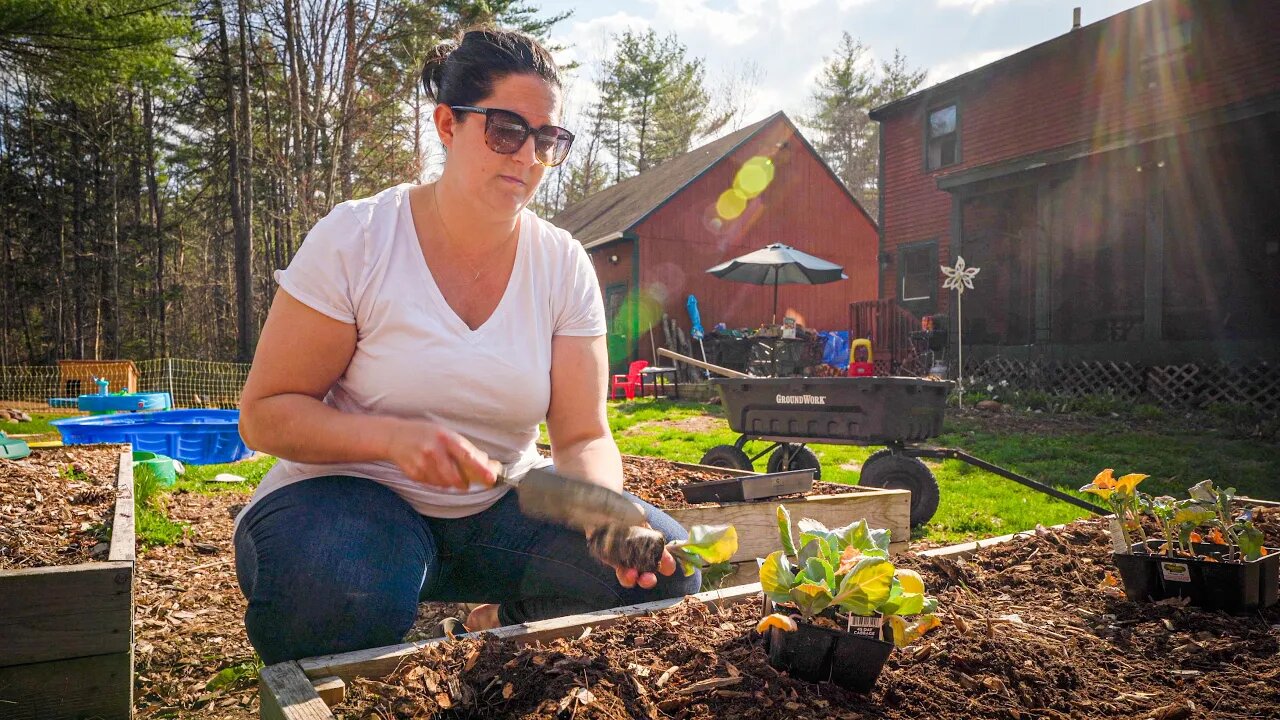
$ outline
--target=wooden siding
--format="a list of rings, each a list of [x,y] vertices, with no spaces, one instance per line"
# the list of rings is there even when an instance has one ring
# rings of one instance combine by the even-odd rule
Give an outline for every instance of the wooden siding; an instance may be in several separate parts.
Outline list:
[[[1084,141],[1104,145],[1135,131],[1159,125],[1177,126],[1178,120],[1253,99],[1274,97],[1280,90],[1280,5],[1272,0],[1239,0],[1227,4],[1209,0],[1155,0],[994,65],[991,70],[922,93],[919,99],[888,112],[882,124],[883,155],[884,244],[890,258],[881,283],[883,297],[895,297],[896,245],[937,238],[941,263],[950,262],[953,228],[951,195],[936,188],[939,177]],[[923,171],[923,130],[925,110],[953,100],[959,103],[962,163],[934,172]],[[1184,53],[1173,53],[1153,64],[1141,57],[1151,44],[1149,28],[1188,16],[1192,17],[1193,37]],[[1148,88],[1143,72],[1161,80]],[[946,309],[946,296],[941,296],[939,310]]]
[[[849,303],[876,298],[877,228],[784,118],[780,119],[690,185],[635,228],[640,238],[640,285],[686,328],[690,325],[685,305],[689,293],[697,296],[704,327],[709,330],[720,321],[731,327],[757,327],[771,321],[773,288],[723,281],[705,273],[709,267],[772,243],[782,243],[844,266],[850,279],[822,286],[779,286],[778,321],[788,312],[801,319],[805,326],[822,330],[847,329]],[[737,220],[717,222],[715,207],[719,194],[733,187],[735,175],[747,160],[757,155],[772,158],[775,168],[773,181]]]

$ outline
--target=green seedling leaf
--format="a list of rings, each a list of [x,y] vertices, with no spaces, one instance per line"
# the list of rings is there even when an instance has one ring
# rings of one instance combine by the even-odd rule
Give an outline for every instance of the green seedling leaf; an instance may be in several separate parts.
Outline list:
[[[867,557],[861,560],[842,580],[833,602],[848,611],[861,616],[869,616],[875,613],[877,608],[889,598],[895,569],[892,563],[880,558]]]
[[[869,529],[865,520],[860,520],[846,526],[832,530],[832,534],[837,538],[840,544],[839,551],[845,547],[852,546],[864,552],[874,547],[869,537]]]
[[[1173,523],[1181,525],[1189,525],[1191,530],[1192,529],[1208,522],[1216,517],[1215,511],[1211,509],[1189,501],[1188,504],[1178,507],[1173,516]]]
[[[1263,556],[1263,549],[1264,537],[1263,533],[1250,523],[1242,523],[1236,526],[1237,541],[1242,557],[1246,561],[1257,560]]]
[[[792,570],[789,558],[781,551],[775,551],[765,558],[759,569],[760,582],[763,590],[770,599],[776,602],[790,602],[790,591],[797,583],[796,577]]]
[[[828,588],[824,585],[813,583],[805,583],[792,588],[790,592],[790,600],[801,612],[804,617],[811,618],[832,604],[832,596]]]
[[[738,541],[736,530],[733,525],[719,526],[698,525],[691,528],[688,540],[676,541],[668,544],[668,549],[681,567],[685,576],[690,576],[699,568],[712,564],[729,561],[737,551]]]
[[[908,593],[904,591],[901,582],[894,576],[888,599],[877,608],[877,612],[883,615],[913,615],[921,612],[923,608],[925,599],[922,593]]]
[[[878,551],[884,553],[883,557],[888,558],[891,540],[891,529],[873,529],[869,531],[869,540],[872,547],[863,551],[869,555],[873,555]]]
[[[831,546],[827,539],[822,537],[814,537],[806,534],[801,536],[802,546],[798,554],[798,561],[801,566],[804,566],[810,558],[816,558],[825,559],[831,555]]]
[[[897,615],[886,617],[886,621],[890,624],[893,633],[895,645],[900,648],[910,644],[921,637],[930,630],[940,626],[941,622],[934,615],[927,615],[920,618],[915,623],[910,623],[903,618]]]
[[[777,508],[777,521],[780,539],[783,551],[789,555],[794,556],[797,554],[792,535],[790,514],[787,508],[780,504]]]
[[[709,565],[702,570],[700,590],[704,592],[719,589],[725,579],[734,572],[734,565],[728,561]]]
[[[811,533],[825,535],[831,531],[821,522],[808,518],[802,518],[796,523],[801,533]]]
[[[1189,488],[1188,493],[1192,499],[1201,502],[1213,504],[1217,502],[1218,492],[1214,487],[1211,479],[1207,479]]]
[[[814,558],[810,558],[806,561],[806,565],[803,574],[808,581],[825,585],[829,588],[835,588],[834,571],[831,565],[826,559]]]

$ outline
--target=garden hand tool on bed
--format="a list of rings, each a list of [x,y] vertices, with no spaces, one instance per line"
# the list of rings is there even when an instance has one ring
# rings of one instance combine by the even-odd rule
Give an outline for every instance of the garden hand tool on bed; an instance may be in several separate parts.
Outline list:
[[[500,481],[515,488],[521,511],[528,516],[588,533],[588,547],[594,557],[608,564],[635,568],[640,572],[656,572],[665,546],[665,536],[648,527],[644,512],[631,500],[621,493],[599,485],[567,477],[545,469],[531,469],[519,479],[500,477]]]

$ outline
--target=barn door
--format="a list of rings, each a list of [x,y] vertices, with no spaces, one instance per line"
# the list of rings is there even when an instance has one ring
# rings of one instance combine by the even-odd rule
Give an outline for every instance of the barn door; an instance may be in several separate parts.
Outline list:
[[[627,305],[626,300],[629,288],[627,283],[615,283],[607,286],[604,292],[604,299],[607,327],[607,347],[611,373],[620,374],[626,373],[634,345],[631,335],[633,324],[630,313],[626,312]]]

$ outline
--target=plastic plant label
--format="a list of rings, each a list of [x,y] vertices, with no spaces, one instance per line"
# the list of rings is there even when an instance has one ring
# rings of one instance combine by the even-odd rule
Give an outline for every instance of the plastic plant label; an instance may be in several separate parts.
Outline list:
[[[1191,583],[1189,567],[1186,563],[1166,562],[1160,564],[1163,578],[1167,581]]]
[[[881,638],[883,618],[879,616],[866,617],[862,616],[848,615],[848,621],[847,630],[850,634],[877,639]]]
[[[1115,516],[1111,516],[1109,523],[1109,527],[1112,545],[1112,552],[1119,554],[1126,554],[1132,552],[1132,549],[1126,546],[1124,533],[1121,526],[1121,520]]]

